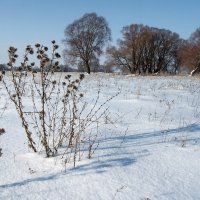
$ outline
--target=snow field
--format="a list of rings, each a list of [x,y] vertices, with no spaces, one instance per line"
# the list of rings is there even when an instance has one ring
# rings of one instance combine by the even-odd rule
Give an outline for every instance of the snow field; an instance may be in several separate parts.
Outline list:
[[[87,101],[92,108],[99,88],[101,94],[98,103],[100,105],[120,90],[120,94],[105,105],[108,109],[106,117],[102,118],[96,143],[100,143],[89,161],[86,154],[74,169],[70,162],[66,167],[66,171],[59,156],[47,159],[41,154],[34,154],[27,147],[27,142],[19,119],[13,104],[9,101],[4,87],[0,84],[0,91],[1,95],[0,102],[2,106],[6,103],[7,107],[0,121],[0,127],[6,128],[6,133],[0,137],[0,146],[4,154],[0,159],[0,199],[35,199],[100,200],[144,200],[148,198],[152,200],[195,200],[200,199],[200,174],[199,170],[200,164],[200,103],[199,99],[200,91],[200,78],[175,76],[157,77],[153,76],[141,77],[103,74],[99,73],[86,76],[81,88]],[[29,106],[29,96],[27,96],[27,106]]]

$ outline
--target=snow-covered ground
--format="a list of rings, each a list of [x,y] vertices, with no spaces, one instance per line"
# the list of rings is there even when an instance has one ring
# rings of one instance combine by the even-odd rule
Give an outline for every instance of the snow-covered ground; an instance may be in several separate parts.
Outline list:
[[[101,91],[101,97],[99,101],[99,105],[113,95],[120,91],[119,95],[106,104],[109,109],[107,118],[100,128],[101,133],[98,138],[99,145],[91,159],[83,158],[74,169],[70,163],[64,169],[59,157],[51,158],[46,158],[42,155],[33,153],[28,149],[24,131],[13,104],[9,101],[5,89],[0,81],[0,96],[1,108],[6,104],[7,107],[0,121],[0,128],[6,128],[6,133],[0,137],[0,146],[4,155],[0,158],[0,199],[33,199],[58,200],[62,199],[71,200],[148,200],[200,200],[200,79],[192,77],[171,76],[163,77],[141,77],[101,74],[92,74],[84,80],[81,90],[85,93],[85,97],[92,103],[96,97],[99,87]]]

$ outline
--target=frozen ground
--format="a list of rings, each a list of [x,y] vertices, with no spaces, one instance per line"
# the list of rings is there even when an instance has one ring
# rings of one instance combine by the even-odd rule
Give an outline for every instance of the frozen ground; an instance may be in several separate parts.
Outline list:
[[[101,87],[101,97],[99,105],[119,90],[122,92],[108,104],[109,108],[108,117],[105,122],[101,127],[101,133],[98,139],[99,145],[91,160],[85,158],[78,162],[76,168],[69,164],[66,171],[61,163],[59,158],[45,158],[41,155],[32,153],[28,148],[25,136],[13,104],[8,100],[6,92],[0,84],[1,102],[1,108],[6,104],[8,106],[0,120],[0,127],[6,128],[6,133],[0,137],[0,146],[3,150],[3,155],[0,159],[0,200],[11,199],[15,200],[22,199],[33,199],[58,200],[62,199],[71,200],[173,200],[196,200],[200,199],[200,102],[200,79],[189,77],[138,77],[114,75],[96,74],[92,74],[91,76],[87,76],[82,87],[86,97],[91,103],[97,94],[98,88]]]

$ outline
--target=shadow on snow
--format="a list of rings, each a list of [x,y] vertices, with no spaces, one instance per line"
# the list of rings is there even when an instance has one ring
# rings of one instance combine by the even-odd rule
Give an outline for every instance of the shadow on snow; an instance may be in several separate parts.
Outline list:
[[[200,133],[200,125],[198,124],[191,124],[184,127],[164,130],[144,133],[128,135],[126,136],[111,137],[101,140],[100,143],[110,143],[110,145],[97,149],[97,151],[104,150],[102,149],[112,150],[112,152],[106,154],[104,153],[100,156],[90,160],[90,162],[86,164],[80,164],[74,168],[68,170],[67,173],[56,173],[52,175],[45,176],[32,178],[12,183],[8,184],[0,185],[0,188],[4,189],[5,188],[9,188],[18,186],[22,186],[34,182],[40,182],[58,179],[63,175],[69,174],[75,172],[76,176],[76,172],[80,175],[85,175],[92,172],[97,173],[101,173],[105,172],[111,168],[116,166],[121,167],[125,167],[131,165],[137,161],[141,157],[150,155],[148,150],[144,149],[138,152],[138,156],[134,156],[134,152],[126,152],[126,148],[131,145],[135,147],[138,145],[143,146],[152,144],[161,143],[156,139],[157,137],[170,136],[168,135],[176,136],[176,134],[186,132],[196,133]],[[200,141],[200,135],[199,136],[194,138],[188,138],[189,141]],[[120,151],[113,152],[113,149],[117,149]],[[121,141],[119,145],[116,145],[117,141]],[[142,145],[141,140],[143,143]],[[147,139],[147,141],[144,140]]]

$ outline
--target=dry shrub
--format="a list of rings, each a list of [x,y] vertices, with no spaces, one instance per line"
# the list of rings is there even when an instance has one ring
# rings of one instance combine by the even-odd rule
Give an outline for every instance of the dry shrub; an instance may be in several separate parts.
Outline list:
[[[24,59],[19,68],[14,67],[18,56],[16,48],[10,47],[8,51],[9,55],[9,64],[11,71],[11,82],[8,77],[4,76],[3,82],[10,98],[14,104],[22,123],[22,126],[25,131],[29,146],[34,152],[40,152],[44,150],[47,158],[49,157],[61,154],[66,163],[73,160],[75,166],[76,161],[80,159],[84,152],[88,152],[88,158],[90,158],[99,144],[95,144],[98,134],[98,129],[99,121],[106,111],[105,104],[113,98],[115,97],[113,96],[99,106],[98,103],[100,91],[98,93],[93,107],[88,110],[88,102],[84,102],[84,94],[80,90],[84,78],[84,74],[80,74],[78,77],[73,79],[71,75],[65,75],[60,72],[60,66],[59,62],[60,56],[58,52],[57,53],[58,46],[55,41],[52,41],[52,48],[51,57],[48,56],[48,48],[37,43],[34,50],[31,46],[27,46],[25,53]],[[36,71],[35,63],[29,63],[29,58],[32,54],[36,53],[36,58],[39,64],[39,69]]]

